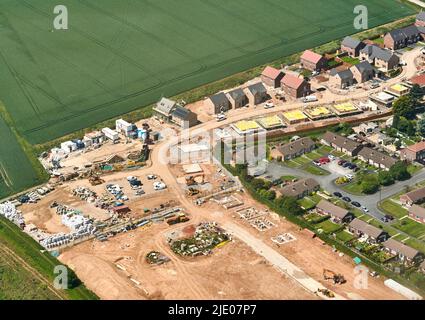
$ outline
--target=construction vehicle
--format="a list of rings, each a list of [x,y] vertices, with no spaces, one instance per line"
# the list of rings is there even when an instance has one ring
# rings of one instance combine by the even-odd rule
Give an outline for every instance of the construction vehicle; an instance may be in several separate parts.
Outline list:
[[[169,219],[167,220],[167,224],[172,225],[180,223],[183,223],[189,221],[189,218],[184,215],[185,214],[180,214],[180,215],[174,218]]]
[[[327,269],[323,269],[323,276],[325,280],[333,280],[333,283],[336,284],[342,284],[346,283],[346,280],[342,274],[336,274],[336,273],[332,271]]]
[[[205,175],[201,173],[196,175],[188,176],[185,177],[187,186],[191,186],[199,184],[203,184],[205,180]],[[199,178],[200,176],[200,180]]]
[[[187,193],[188,196],[194,196],[199,194],[200,193],[199,190],[193,188],[189,188],[186,193]]]
[[[325,296],[330,298],[334,298],[335,296],[335,294],[333,292],[329,290],[324,288],[325,289],[318,289],[318,292],[323,294]]]
[[[89,177],[89,181],[92,186],[94,186],[99,185],[105,183],[103,182],[106,182],[97,175],[93,175],[93,174]]]

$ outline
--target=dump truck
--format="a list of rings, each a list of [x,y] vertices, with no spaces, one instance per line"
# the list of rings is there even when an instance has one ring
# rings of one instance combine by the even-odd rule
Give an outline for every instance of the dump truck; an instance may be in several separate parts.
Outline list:
[[[180,223],[183,223],[189,221],[189,218],[184,215],[179,215],[179,216],[167,220],[167,224],[172,225]]]

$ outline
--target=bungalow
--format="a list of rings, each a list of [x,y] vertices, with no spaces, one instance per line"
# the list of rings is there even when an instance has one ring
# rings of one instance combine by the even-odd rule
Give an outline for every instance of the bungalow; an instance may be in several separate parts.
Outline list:
[[[174,109],[176,105],[176,102],[172,100],[166,98],[162,98],[153,108],[153,112],[155,116],[165,121],[170,121],[171,119],[171,114]]]
[[[198,124],[197,114],[188,109],[185,108],[177,104],[171,114],[171,121],[176,124],[180,126],[182,128],[189,128],[194,126]]]
[[[376,45],[368,45],[360,51],[360,61],[367,61],[373,65],[378,69],[384,72],[386,72],[393,69],[399,65],[400,61],[399,57],[390,51],[385,49],[383,49]]]
[[[407,207],[411,207],[412,205],[420,203],[424,201],[425,199],[425,187],[407,193],[403,195],[400,197],[400,201],[403,205]]]
[[[397,161],[397,160],[381,152],[368,147],[364,147],[359,151],[358,156],[358,158],[363,161],[378,168],[383,168],[381,169],[389,170]]]
[[[409,208],[409,217],[420,223],[425,223],[425,208],[422,207],[415,204]]]
[[[380,243],[385,241],[390,238],[389,234],[386,232],[363,221],[357,218],[355,218],[349,223],[348,228],[350,232],[351,232],[358,237],[367,236],[369,240],[373,243]]]
[[[284,73],[281,71],[275,68],[268,66],[263,70],[263,71],[261,75],[261,79],[263,83],[270,87],[274,88],[278,88],[280,87],[280,83],[283,77],[284,77]]]
[[[287,74],[286,74],[281,81],[281,85],[282,89],[285,93],[286,94],[293,98],[299,98],[304,97],[310,94],[311,90],[311,85],[304,79],[293,75]]]
[[[417,250],[406,245],[393,239],[388,239],[388,240],[382,243],[382,244],[386,251],[393,255],[397,256],[399,260],[405,262],[409,263],[413,263],[422,261],[423,257],[423,254]]]
[[[351,67],[350,69],[352,73],[354,78],[359,84],[362,83],[366,82],[373,79],[375,75],[375,70],[371,64],[367,61],[363,61],[358,64]]]
[[[260,104],[266,101],[268,98],[267,90],[261,82],[248,86],[245,90],[246,95],[248,98],[249,104],[253,106]]]
[[[420,162],[425,161],[425,141],[423,141],[410,146],[409,146],[405,148],[400,151],[400,155],[402,160],[413,161],[418,161]]]
[[[344,52],[348,53],[348,55],[352,57],[356,57],[359,56],[360,50],[366,45],[362,42],[352,37],[348,36],[346,37],[345,37],[341,44],[341,51]]]
[[[332,203],[326,200],[322,200],[316,205],[316,210],[319,214],[324,215],[329,215],[331,216],[331,220],[336,223],[348,223],[352,221],[355,217],[354,214],[351,213],[347,210],[335,205]]]
[[[384,47],[393,50],[397,50],[422,40],[424,31],[422,26],[412,25],[401,29],[397,29],[389,32],[384,36]]]
[[[312,139],[308,137],[303,138],[299,139],[281,146],[279,146],[272,150],[271,153],[272,158],[284,161],[289,160],[310,152],[314,150],[315,144]]]
[[[300,60],[301,64],[302,67],[308,70],[313,71],[320,71],[326,69],[327,64],[327,60],[321,55],[314,52],[310,50],[306,50],[302,55]]]
[[[227,112],[231,107],[231,106],[230,102],[226,96],[223,92],[220,92],[208,98],[206,102],[208,110],[208,113],[215,115],[215,114],[219,114],[223,112]]]
[[[352,140],[347,138],[328,131],[322,136],[321,143],[332,147],[338,151],[342,152],[350,156],[357,156],[362,147],[358,142]]]
[[[410,84],[415,85],[415,84],[423,88],[425,87],[425,74],[421,74],[414,77],[409,80]]]
[[[297,199],[300,199],[320,189],[320,185],[316,180],[309,178],[307,179],[303,179],[288,185],[278,190],[277,191],[277,192],[280,196],[293,197]]]
[[[248,102],[248,97],[246,96],[244,92],[241,88],[237,88],[227,93],[226,95],[233,109],[236,109],[241,108],[247,105],[249,101]]]
[[[349,87],[354,84],[354,79],[353,74],[350,69],[339,71],[335,68],[330,71],[329,85],[335,87],[343,89]]]

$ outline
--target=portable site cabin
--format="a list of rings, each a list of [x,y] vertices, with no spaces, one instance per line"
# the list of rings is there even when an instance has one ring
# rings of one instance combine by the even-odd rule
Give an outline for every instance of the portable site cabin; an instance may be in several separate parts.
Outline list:
[[[106,136],[105,137],[113,141],[115,141],[119,139],[119,135],[117,131],[111,129],[106,127],[102,129],[102,133]]]
[[[118,119],[117,121],[116,119],[116,131],[121,133],[128,137],[131,135],[129,134],[135,130],[135,125],[128,122],[122,119]]]
[[[68,141],[61,143],[61,150],[62,150],[67,154],[72,152],[76,150],[77,150],[77,144],[71,141]]]

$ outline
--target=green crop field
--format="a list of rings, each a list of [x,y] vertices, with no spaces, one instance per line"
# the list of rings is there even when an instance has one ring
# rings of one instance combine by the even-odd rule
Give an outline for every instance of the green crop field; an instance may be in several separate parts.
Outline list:
[[[69,30],[53,30],[54,8],[59,2],[52,0],[2,0],[0,4],[0,100],[5,106],[17,133],[31,144],[43,143],[77,130],[151,104],[164,96],[170,96],[303,50],[358,32],[353,26],[353,8],[360,3],[356,0],[188,0],[64,0],[59,3],[67,6],[69,15]],[[32,172],[27,158],[17,146],[16,141],[0,119],[0,135],[4,137],[0,151],[0,198],[35,183],[40,175]],[[368,0],[369,29],[414,13],[412,8],[396,0]]]

